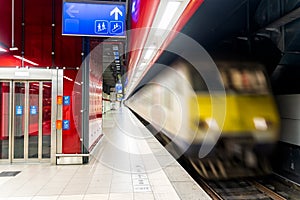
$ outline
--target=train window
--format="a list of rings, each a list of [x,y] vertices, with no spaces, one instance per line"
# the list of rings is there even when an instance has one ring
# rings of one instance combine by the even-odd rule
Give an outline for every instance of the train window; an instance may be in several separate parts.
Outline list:
[[[223,84],[225,88],[225,90],[228,90],[229,89],[229,85],[228,81],[227,72],[223,70],[221,72],[220,70],[221,76],[221,78],[223,82]]]
[[[268,91],[268,86],[265,74],[261,68],[254,68],[256,67],[250,68],[243,67],[239,68],[231,68],[229,72],[229,74],[231,81],[231,89],[237,92],[238,93],[251,93],[260,94],[267,93]]]
[[[233,84],[231,84],[234,90],[239,91],[243,89],[242,81],[242,77],[240,72],[239,70],[235,68],[231,68],[230,71],[230,75],[232,83]]]

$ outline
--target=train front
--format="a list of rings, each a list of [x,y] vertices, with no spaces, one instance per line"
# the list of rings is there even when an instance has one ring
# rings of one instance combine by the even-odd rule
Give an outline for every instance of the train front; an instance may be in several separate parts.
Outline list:
[[[191,147],[186,153],[193,165],[198,166],[204,170],[207,177],[224,177],[249,176],[268,173],[271,171],[269,160],[278,139],[279,127],[279,117],[276,106],[265,71],[264,67],[260,64],[256,62],[216,61],[220,74],[220,79],[223,83],[226,91],[226,96],[219,96],[217,92],[210,93],[207,88],[198,86],[202,82],[200,77],[193,77],[193,87],[197,96],[191,98],[189,103],[190,123],[191,130],[197,132],[196,136]],[[226,109],[225,113],[212,112],[223,106],[219,104],[224,104]],[[217,170],[221,171],[221,174],[216,175]]]

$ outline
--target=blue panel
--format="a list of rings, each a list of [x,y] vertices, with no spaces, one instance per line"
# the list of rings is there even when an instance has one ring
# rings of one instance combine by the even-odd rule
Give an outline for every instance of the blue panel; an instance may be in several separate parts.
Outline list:
[[[121,83],[117,83],[115,87],[116,89],[117,94],[118,93],[122,93],[122,84]]]
[[[63,128],[62,126],[63,130],[69,130],[70,128],[70,121],[68,120],[63,120]]]
[[[63,105],[70,105],[70,96],[63,96]]]
[[[30,106],[30,114],[32,115],[36,115],[37,113],[37,106]]]
[[[16,115],[20,116],[23,115],[23,106],[16,106]]]
[[[70,2],[63,2],[62,25],[62,34],[65,35],[93,36],[108,37],[125,37],[125,20],[126,14],[125,3],[104,3]]]

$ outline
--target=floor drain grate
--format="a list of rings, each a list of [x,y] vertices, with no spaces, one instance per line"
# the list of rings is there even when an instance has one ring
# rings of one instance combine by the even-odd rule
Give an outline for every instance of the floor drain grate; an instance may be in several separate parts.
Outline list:
[[[4,171],[0,173],[0,177],[8,177],[15,176],[21,172],[22,171]]]

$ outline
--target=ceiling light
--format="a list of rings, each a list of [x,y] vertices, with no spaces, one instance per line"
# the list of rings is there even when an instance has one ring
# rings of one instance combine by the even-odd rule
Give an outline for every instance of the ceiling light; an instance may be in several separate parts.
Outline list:
[[[74,80],[66,76],[64,76],[62,77],[70,81],[72,81]]]
[[[147,50],[144,57],[145,60],[149,60],[153,53],[154,53],[155,49],[155,48],[156,47],[152,46],[148,49]]]
[[[169,1],[167,4],[166,8],[160,22],[158,26],[159,29],[165,29],[169,24],[173,18],[174,15],[179,7],[181,3],[182,2],[174,1]]]
[[[33,65],[37,66],[38,64],[34,62],[20,56],[14,55],[15,58],[22,60]]]
[[[141,77],[140,76],[142,73],[142,71],[137,71],[139,72],[136,72],[135,76],[137,77]]]
[[[11,51],[17,51],[19,49],[16,47],[12,47],[8,49]]]
[[[270,27],[266,27],[265,30],[279,33],[281,32],[276,28]]]
[[[146,66],[146,63],[142,62],[144,63],[141,63],[137,69],[139,71],[143,71]]]
[[[1,47],[0,48],[0,52],[7,52],[7,50]]]

